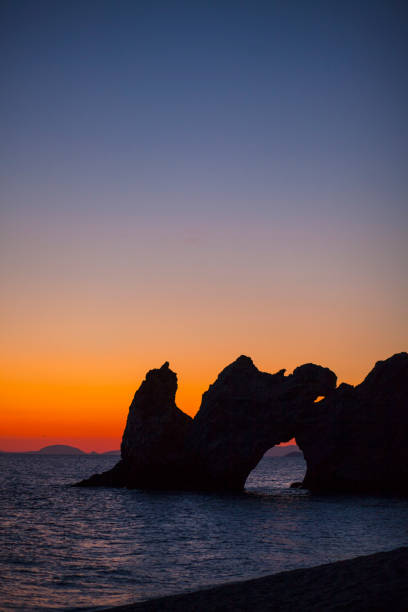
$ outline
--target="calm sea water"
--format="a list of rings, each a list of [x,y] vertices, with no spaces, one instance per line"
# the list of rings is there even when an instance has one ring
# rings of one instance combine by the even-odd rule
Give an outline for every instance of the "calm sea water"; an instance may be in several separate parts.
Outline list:
[[[136,490],[71,488],[67,485],[97,471],[106,470],[117,461],[115,457],[0,455],[0,606],[2,610],[63,610],[97,609],[228,581],[243,579],[389,549],[408,544],[408,499],[335,496],[323,497],[287,488],[291,482],[302,479],[305,468],[303,457],[264,458],[248,479],[246,492],[240,495],[152,492]]]

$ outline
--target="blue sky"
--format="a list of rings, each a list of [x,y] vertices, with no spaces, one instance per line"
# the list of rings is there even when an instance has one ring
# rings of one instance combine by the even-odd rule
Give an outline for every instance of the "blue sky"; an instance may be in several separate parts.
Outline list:
[[[386,198],[388,211],[397,223],[406,197],[405,165],[407,141],[406,10],[401,2],[93,2],[3,2],[2,37],[3,77],[6,86],[2,101],[5,196],[13,207],[48,209],[116,209],[144,214],[267,215],[281,208],[314,214],[364,213],[383,216]]]

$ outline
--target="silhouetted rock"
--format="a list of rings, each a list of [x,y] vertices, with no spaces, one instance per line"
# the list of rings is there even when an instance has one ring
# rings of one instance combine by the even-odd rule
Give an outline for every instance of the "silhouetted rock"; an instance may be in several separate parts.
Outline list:
[[[120,486],[154,488],[176,488],[218,490],[241,490],[250,471],[254,468],[268,448],[280,442],[290,440],[294,436],[296,420],[303,419],[303,413],[313,406],[314,399],[335,387],[336,377],[329,369],[309,364],[297,368],[291,376],[285,377],[283,370],[274,375],[260,372],[249,357],[241,356],[221,373],[216,381],[203,396],[202,405],[194,421],[178,409],[175,403],[177,377],[165,363],[159,370],[150,371],[135,396],[130,408],[121,448],[122,459],[114,468],[102,474],[98,474],[78,484],[85,486]]]
[[[169,369],[169,363],[167,362],[159,369],[154,369],[148,372],[145,379],[136,393],[130,406],[126,425],[121,444],[121,461],[112,469],[102,474],[98,474],[78,484],[85,486],[110,485],[146,488],[172,488],[179,485],[180,476],[185,468],[185,439],[193,419],[177,408],[175,401],[177,386],[177,375]]]
[[[298,368],[289,376],[284,376],[284,369],[273,375],[259,371],[249,357],[242,356],[221,372],[216,381],[203,395],[201,407],[194,420],[188,443],[191,454],[195,457],[197,474],[196,479],[203,488],[229,490],[242,490],[249,474],[270,447],[293,438],[299,422],[307,421],[317,396],[326,394],[334,389],[336,384],[336,375],[328,369],[311,364],[307,364]]]
[[[259,371],[249,357],[242,356],[223,370],[215,381],[203,395],[201,406],[194,420],[180,411],[175,404],[177,377],[165,363],[160,369],[150,371],[135,396],[131,405],[122,443],[122,459],[113,469],[78,484],[85,486],[97,485],[154,488],[241,491],[249,474],[270,447],[295,437],[307,463],[307,473],[302,486],[318,491],[346,491],[408,494],[408,413],[405,389],[408,379],[408,354],[402,353],[378,364],[357,388],[343,383],[336,389],[336,375],[328,369],[312,364],[302,365],[287,377],[284,370],[270,374]],[[315,401],[320,395],[325,397],[322,401]]]
[[[296,434],[297,443],[303,451],[307,464],[307,471],[303,486],[316,491],[335,491],[381,493],[408,493],[408,402],[407,398],[408,376],[408,353],[400,353],[384,361],[379,361],[361,384],[355,387],[345,384],[340,385],[336,391],[317,404],[312,420],[305,426],[299,428]]]

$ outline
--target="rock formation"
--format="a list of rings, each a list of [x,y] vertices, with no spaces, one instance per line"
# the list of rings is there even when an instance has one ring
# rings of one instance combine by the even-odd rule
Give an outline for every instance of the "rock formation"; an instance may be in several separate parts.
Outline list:
[[[177,388],[177,375],[169,369],[169,363],[167,362],[159,369],[154,369],[148,372],[145,379],[136,393],[130,406],[126,425],[121,444],[121,459],[111,471],[95,475],[79,484],[93,486],[126,486],[132,488],[172,488],[178,486],[180,473],[185,469],[185,439],[193,419],[178,409],[175,403],[175,396]]]
[[[311,364],[304,365],[296,369],[291,376],[285,376],[284,369],[273,375],[259,371],[249,357],[242,356],[221,372],[216,381],[203,396],[200,409],[193,422],[188,441],[188,447],[196,465],[197,476],[202,488],[228,490],[242,490],[249,473],[257,464],[268,449],[275,445],[295,437],[297,423],[309,418],[308,413],[313,409],[316,396],[327,394],[336,387],[336,375],[328,369]]]
[[[408,382],[408,353],[400,353],[384,361],[379,361],[363,382],[356,387],[346,384],[339,385],[336,391],[317,404],[310,421],[306,426],[300,425],[296,433],[297,443],[303,451],[308,466],[303,486],[315,491],[333,491],[408,494],[408,401],[406,393]]]
[[[379,362],[361,385],[354,387],[342,383],[336,390],[336,375],[328,369],[312,364],[302,365],[287,377],[284,369],[275,374],[260,372],[249,357],[242,356],[225,368],[203,396],[200,410],[193,420],[177,408],[175,401],[177,378],[166,363],[159,369],[150,371],[134,397],[123,437],[120,462],[111,470],[81,482],[81,486],[121,486],[150,488],[241,491],[249,474],[270,447],[295,437],[306,458],[307,470],[303,486],[316,491],[342,491],[388,493],[408,493],[408,452],[406,443],[408,431],[408,407],[404,392],[408,374],[408,353],[401,353],[383,362]],[[318,396],[324,396],[325,400],[315,403]]]

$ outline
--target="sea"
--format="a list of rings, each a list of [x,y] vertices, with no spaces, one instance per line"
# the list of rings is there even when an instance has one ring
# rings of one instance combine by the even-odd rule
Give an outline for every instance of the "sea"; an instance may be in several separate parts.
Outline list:
[[[0,609],[9,611],[96,610],[165,595],[195,590],[225,582],[242,580],[292,569],[311,566],[408,545],[408,500],[404,498],[336,495],[324,496],[289,487],[292,481],[301,481],[306,470],[303,456],[264,457],[248,478],[245,491],[240,494],[218,494],[96,488],[72,488],[71,484],[94,473],[109,469],[118,459],[112,456],[56,456],[4,454],[0,456]]]

